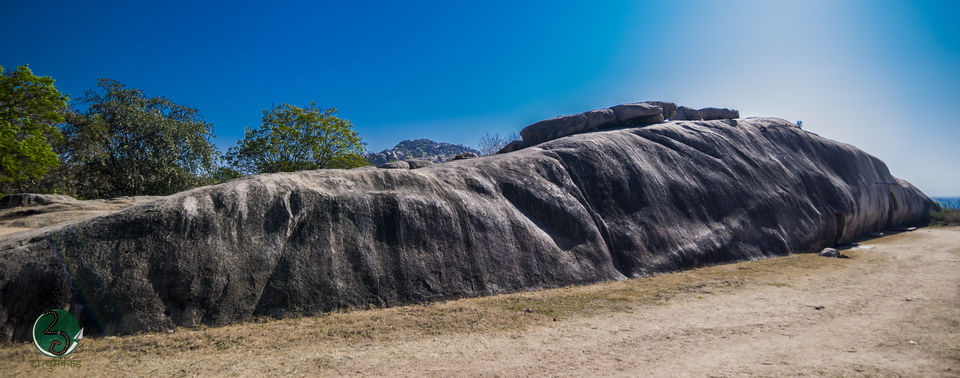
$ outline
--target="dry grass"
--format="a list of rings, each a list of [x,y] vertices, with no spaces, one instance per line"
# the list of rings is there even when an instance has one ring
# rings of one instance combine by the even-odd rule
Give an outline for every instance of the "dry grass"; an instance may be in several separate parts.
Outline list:
[[[941,208],[943,209],[931,211],[931,225],[936,226],[960,226],[960,210],[955,209]]]
[[[811,254],[805,254],[716,266],[643,278],[589,285],[457,300],[435,303],[329,313],[321,316],[285,319],[265,318],[246,323],[214,328],[177,329],[167,333],[152,333],[127,336],[83,339],[77,351],[68,357],[83,360],[82,374],[185,375],[223,373],[223,368],[232,366],[230,361],[245,362],[258,358],[267,365],[286,358],[296,361],[302,348],[334,349],[470,333],[508,334],[566,319],[633,310],[636,306],[654,306],[665,303],[680,295],[706,295],[728,291],[744,285],[789,286],[792,279],[815,272],[842,269],[853,260],[865,261],[857,251],[847,251],[854,259],[830,259]],[[38,370],[30,367],[30,361],[40,356],[30,343],[0,345],[0,370],[5,374],[22,375],[35,374]],[[307,363],[320,372],[336,368],[328,359],[312,357]],[[284,373],[279,367],[261,366],[259,372]]]

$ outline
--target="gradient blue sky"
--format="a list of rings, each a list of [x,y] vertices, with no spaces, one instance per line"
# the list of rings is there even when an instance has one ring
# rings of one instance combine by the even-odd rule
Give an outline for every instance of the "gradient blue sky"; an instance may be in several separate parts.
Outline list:
[[[338,107],[342,117],[350,119],[373,152],[391,147],[402,139],[424,138],[474,146],[484,132],[507,134],[540,119],[638,100],[667,100],[694,107],[717,106],[740,108],[742,116],[771,116],[804,121],[805,128],[823,136],[855,145],[884,160],[895,175],[907,179],[931,195],[960,195],[960,131],[956,109],[960,106],[960,1],[923,2],[891,1],[605,1],[599,2],[517,1],[321,2],[210,3],[166,1],[72,2],[6,0],[0,7],[0,62],[7,70],[26,63],[38,74],[53,76],[61,90],[77,98],[104,76],[199,109],[216,128],[216,145],[225,150],[241,137],[245,126],[258,126],[262,109],[280,103],[306,104],[313,100],[325,107]]]

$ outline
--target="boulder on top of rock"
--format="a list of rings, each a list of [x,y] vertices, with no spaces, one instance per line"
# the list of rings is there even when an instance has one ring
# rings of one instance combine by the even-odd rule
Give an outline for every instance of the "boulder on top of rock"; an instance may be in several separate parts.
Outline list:
[[[537,122],[526,127],[520,132],[523,142],[527,146],[531,146],[566,136],[608,128],[634,126],[644,126],[662,122],[668,114],[675,112],[676,105],[672,103],[651,101],[650,102],[623,104],[606,109],[600,109],[572,115],[558,117]],[[662,104],[666,109],[662,108],[658,104]]]
[[[684,106],[680,106],[671,120],[710,120],[731,119],[740,118],[739,113],[736,109],[718,108],[709,107],[700,109],[699,110]]]
[[[471,152],[467,152],[459,154],[458,154],[454,156],[450,159],[450,161],[461,160],[470,159],[478,157],[479,156],[475,153]]]
[[[662,109],[656,105],[648,103],[633,103],[629,104],[622,104],[609,108],[614,111],[617,121],[622,124],[628,124],[637,126],[641,126],[661,122],[663,121]]]
[[[730,119],[734,119],[739,118],[739,113],[736,109],[718,108],[709,107],[697,110],[702,120],[711,120]]]
[[[406,161],[391,161],[393,162],[388,162],[377,166],[377,168],[388,169],[410,169],[410,164]]]
[[[660,107],[662,111],[663,118],[664,120],[668,119],[672,119],[675,115],[678,109],[677,104],[669,102],[655,101],[646,101],[643,103],[651,104]]]
[[[673,120],[700,120],[701,118],[698,110],[685,106],[680,106],[676,111],[674,116],[669,119]]]
[[[561,116],[537,122],[526,127],[520,131],[520,133],[524,143],[529,146],[538,144],[565,136],[586,132],[591,130],[585,113],[575,114],[576,115]]]
[[[411,169],[416,169],[425,167],[430,166],[434,164],[432,161],[424,159],[406,159],[408,160],[404,160],[408,165],[410,170]]]
[[[522,149],[526,147],[523,141],[519,140],[514,140],[506,145],[496,153],[499,154],[508,153]]]
[[[606,128],[611,126],[617,124],[617,120],[614,110],[607,108],[609,109],[602,109],[594,110],[583,113],[587,120],[586,131],[591,131]]]

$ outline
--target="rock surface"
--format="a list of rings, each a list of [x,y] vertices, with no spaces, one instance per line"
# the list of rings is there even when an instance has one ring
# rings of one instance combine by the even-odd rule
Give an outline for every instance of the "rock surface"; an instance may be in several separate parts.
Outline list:
[[[526,147],[526,145],[523,141],[519,140],[514,140],[509,143],[496,153],[501,154],[516,151],[522,149]]]
[[[646,101],[645,103],[657,106],[662,109],[662,118],[666,120],[667,119],[672,119],[675,115],[678,109],[677,104],[669,102],[657,101]]]
[[[562,137],[603,129],[616,127],[643,126],[662,122],[665,114],[676,108],[676,104],[661,102],[643,102],[617,105],[607,109],[600,109],[572,115],[561,116],[537,122],[526,127],[520,131],[523,144],[527,146],[532,146]],[[666,110],[655,104],[664,104],[667,108]]]
[[[527,145],[535,145],[565,136],[582,133],[595,130],[591,128],[586,115],[581,113],[567,116],[561,116],[537,122],[526,127],[520,131],[523,142]]]
[[[699,109],[698,112],[700,116],[700,119],[705,120],[734,119],[739,118],[739,112],[736,110],[724,108],[712,108],[708,107],[708,108]]]
[[[670,120],[710,120],[735,119],[740,117],[739,111],[733,109],[721,108],[711,108],[713,107],[703,108],[698,110],[684,106],[680,106],[674,116]]]
[[[469,152],[465,153],[459,154],[451,158],[450,161],[461,160],[476,158],[479,156],[476,153]]]
[[[25,229],[37,228],[104,215],[112,214],[125,208],[154,200],[162,197],[142,196],[82,201],[64,195],[30,194],[10,194],[0,198],[0,235],[6,234],[5,230],[19,231]]]
[[[26,206],[37,206],[48,205],[58,203],[75,204],[79,201],[71,197],[64,195],[43,194],[21,193],[10,194],[0,197],[0,210]]]
[[[825,248],[820,252],[820,256],[825,257],[839,257],[840,255],[839,251],[837,249],[833,248]]]
[[[410,169],[411,167],[409,161],[392,161],[377,166],[377,168],[386,169]]]
[[[382,164],[376,167],[382,169],[416,169],[434,165],[434,162],[429,160],[423,159],[406,159],[408,160],[397,161],[393,161]]]
[[[635,103],[633,104],[624,104],[611,107],[616,117],[618,123],[626,125],[632,123],[637,126],[641,126],[663,121],[663,110],[658,106],[647,103]],[[645,122],[635,123],[638,119],[650,121]]]
[[[429,160],[423,159],[409,159],[404,161],[409,165],[409,169],[416,169],[425,167],[430,166],[434,164],[434,162]]]
[[[810,134],[781,119],[757,119],[671,122],[640,128],[625,128],[568,136],[510,153],[456,161],[413,170],[354,169],[257,175],[171,195],[105,216],[0,237],[0,340],[29,340],[32,322],[43,309],[65,308],[77,315],[87,334],[119,334],[201,324],[220,325],[259,316],[311,315],[351,306],[391,305],[621,279],[712,264],[819,250],[876,230],[926,223],[934,203],[912,185],[892,177],[882,161],[851,146]]]
[[[679,120],[700,120],[701,118],[699,114],[698,110],[688,107],[684,106],[680,106],[675,113],[674,117],[670,118],[670,120],[678,121]]]

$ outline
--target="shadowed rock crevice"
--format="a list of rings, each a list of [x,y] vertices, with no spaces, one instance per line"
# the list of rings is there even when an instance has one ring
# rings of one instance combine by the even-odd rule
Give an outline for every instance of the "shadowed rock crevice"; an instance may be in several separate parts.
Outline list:
[[[933,202],[910,184],[892,177],[882,161],[851,146],[825,139],[777,119],[751,119],[668,122],[634,128],[620,126],[565,136],[510,153],[447,162],[410,170],[365,168],[258,175],[162,197],[112,214],[0,237],[0,340],[27,340],[35,316],[47,308],[69,308],[92,333],[119,334],[201,324],[222,325],[259,315],[282,316],[315,314],[348,307],[383,306],[613,280],[719,263],[820,250],[885,228],[919,225],[927,221]],[[665,117],[659,106],[653,117]]]

